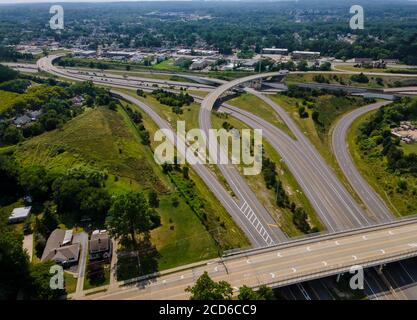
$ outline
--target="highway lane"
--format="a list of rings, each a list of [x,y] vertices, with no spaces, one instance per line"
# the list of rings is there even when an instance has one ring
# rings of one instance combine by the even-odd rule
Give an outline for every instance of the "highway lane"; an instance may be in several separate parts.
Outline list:
[[[222,164],[219,160],[221,157],[228,158],[228,156],[222,148],[218,148],[218,144],[217,141],[208,140],[208,146],[209,156],[217,155],[217,159],[210,158],[211,163],[216,164],[229,185],[239,200],[239,202],[243,208],[247,208],[262,224],[262,230],[271,235],[271,240],[267,240],[269,245],[281,241],[285,241],[286,236],[276,225],[276,223],[269,213],[256,197],[255,192],[251,190],[244,178],[242,176],[234,165]],[[211,110],[218,97],[217,95],[218,89],[216,89],[209,93],[207,97],[202,100],[199,115],[199,125],[208,137],[211,126]],[[235,81],[231,81],[222,85],[220,88],[229,87],[234,87],[233,82]],[[278,75],[282,73],[274,73]]]
[[[67,72],[68,74],[89,76],[91,80],[92,79],[100,79],[104,78],[119,81],[126,81],[130,83],[136,83],[140,85],[148,84],[148,83],[152,85],[155,84],[159,86],[172,87],[184,87],[191,90],[210,91],[215,87],[211,86],[202,84],[194,84],[190,82],[181,82],[169,80],[165,80],[142,77],[134,76],[127,76],[111,74],[107,74],[98,72],[84,71],[78,71],[59,68],[63,72]]]
[[[217,179],[217,178],[204,164],[198,164],[197,160],[191,158],[193,164],[190,165],[202,179],[211,191],[222,204],[237,224],[244,232],[254,247],[260,247],[272,244],[265,241],[265,233],[260,233],[253,223],[248,223],[249,218],[245,214],[242,208],[221,184]],[[112,89],[112,93],[138,106],[151,117],[153,121],[157,124],[160,129],[168,129],[172,134],[167,136],[167,137],[173,145],[177,146],[179,142],[185,144],[184,140],[177,136],[167,121],[163,119],[149,106],[127,94]],[[256,222],[255,217],[250,216],[251,220]],[[184,153],[180,155],[184,158]]]
[[[333,195],[326,184],[321,177],[321,175],[308,155],[298,141],[292,139],[279,129],[262,119],[247,112],[234,107],[223,104],[219,111],[223,111],[227,113],[253,128],[262,128],[264,137],[282,158],[295,178],[329,232],[334,232],[357,227],[367,222],[364,221],[356,221],[349,215],[344,214],[343,209],[337,206],[332,199]]]
[[[304,183],[298,178],[299,183],[303,186],[305,192],[316,209],[325,224],[330,227],[331,231],[351,228],[357,226],[361,226],[368,225],[375,222],[364,212],[338,180],[334,172],[330,169],[322,158],[300,130],[296,124],[284,110],[270,99],[252,89],[244,89],[257,96],[271,106],[278,114],[297,138],[299,146],[303,148],[301,154],[308,157],[307,162],[302,165],[300,161],[294,160],[298,165],[297,170],[293,161],[287,161],[287,165],[294,167],[292,172],[295,177],[298,173],[306,177],[316,174],[315,179],[310,179],[309,183]],[[256,75],[234,80],[217,88],[204,98],[200,112],[200,125],[204,130],[210,126],[209,115],[218,98],[223,94],[234,87],[256,79],[281,75],[283,74],[278,72]],[[271,142],[278,150],[283,148],[271,137]],[[321,188],[314,187],[317,180],[321,182]],[[317,194],[323,192],[318,200],[313,194]],[[276,135],[279,130],[273,126]],[[321,200],[322,206],[316,203]],[[265,127],[269,126],[265,121]],[[253,125],[254,129],[259,126]]]
[[[391,212],[384,202],[362,176],[356,166],[350,154],[347,139],[348,130],[354,121],[357,118],[366,113],[380,108],[391,103],[390,101],[383,101],[359,108],[343,116],[336,125],[332,133],[332,146],[333,152],[342,171],[349,182],[367,207],[369,211],[379,218],[379,221],[387,222],[388,221],[393,221],[394,218]]]
[[[261,247],[268,246],[287,239],[286,235],[279,229],[273,226],[276,222],[268,215],[269,220],[265,221],[262,217],[258,217],[247,202],[236,201],[218,181],[214,174],[204,165],[200,164],[196,164],[192,166],[213,193],[219,200],[237,224],[243,231],[246,235],[251,243],[253,247]],[[124,93],[113,90],[111,91],[126,100],[133,103],[138,106],[149,115],[158,126],[163,129],[168,129],[172,131],[171,143],[177,144],[179,139],[173,131],[168,122],[163,119],[151,108],[142,102]],[[63,76],[70,79],[81,80],[85,80],[86,76],[63,73],[51,64],[53,59],[49,58],[43,58],[38,61],[38,65],[42,70]],[[115,87],[125,87],[125,81],[114,81],[114,83],[105,82],[106,85],[111,85]],[[93,80],[97,83],[101,84],[104,82]],[[235,187],[236,192],[240,191]],[[262,207],[266,213],[266,209]]]
[[[414,219],[352,232],[347,232],[325,237],[319,237],[281,245],[261,250],[254,250],[229,257],[210,261],[206,263],[188,268],[187,267],[148,279],[131,286],[123,286],[114,290],[85,297],[87,299],[184,299],[189,296],[183,291],[187,286],[192,285],[205,270],[216,281],[224,280],[229,282],[236,292],[243,284],[256,288],[263,284],[275,287],[282,286],[332,275],[348,271],[352,265],[361,265],[368,267],[390,262],[417,255],[417,223]]]
[[[348,207],[346,213],[350,213],[359,220],[362,219],[363,223],[383,222],[390,220],[387,215],[376,210],[365,212],[352,197],[340,182],[334,172],[328,165],[312,144],[300,129],[293,119],[289,116],[287,112],[268,97],[261,94],[251,89],[246,89],[251,93],[270,105],[279,115],[294,134],[299,142],[302,144],[311,161],[316,163],[318,169],[321,174],[323,179],[325,179],[327,184],[330,185],[335,193],[335,199],[338,199]],[[353,186],[355,190],[362,190],[364,185],[356,182]],[[370,203],[369,206],[373,206]]]
[[[101,77],[97,72],[95,76],[93,72],[85,74],[86,72],[77,72],[73,69],[67,69],[59,68],[53,65],[54,60],[62,56],[63,55],[53,55],[41,58],[37,62],[37,66],[40,70],[56,74],[62,77],[84,81],[89,80],[102,84],[110,85],[116,83],[120,85],[133,86],[144,86],[147,82],[161,87],[179,89],[182,87],[192,90],[200,90],[204,91],[211,90],[212,87],[204,84],[195,84],[188,82],[182,82],[167,80],[153,79],[149,78],[133,77],[124,78],[123,76],[113,75],[110,76],[102,74]]]

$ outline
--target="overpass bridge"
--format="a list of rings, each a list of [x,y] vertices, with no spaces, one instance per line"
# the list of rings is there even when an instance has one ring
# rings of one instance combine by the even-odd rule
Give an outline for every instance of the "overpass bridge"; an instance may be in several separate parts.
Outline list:
[[[417,256],[417,217],[382,225],[327,235],[301,239],[262,249],[254,249],[230,255],[225,257],[175,269],[169,270],[127,283],[119,283],[119,287],[103,292],[86,296],[87,299],[186,299],[189,295],[183,290],[188,286],[193,285],[200,275],[207,271],[212,279],[216,281],[224,280],[230,283],[236,292],[243,284],[257,289],[260,285],[267,285],[271,287],[280,287],[342,273],[348,272],[352,266],[361,266],[365,268],[381,265]]]

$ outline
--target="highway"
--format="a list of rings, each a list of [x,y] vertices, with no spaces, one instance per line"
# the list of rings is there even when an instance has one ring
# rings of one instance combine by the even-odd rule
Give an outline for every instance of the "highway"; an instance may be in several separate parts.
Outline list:
[[[278,114],[297,138],[297,142],[292,141],[277,128],[259,118],[253,123],[254,116],[246,112],[245,123],[250,123],[253,128],[263,128],[268,140],[283,157],[295,177],[301,186],[323,221],[328,226],[330,231],[334,231],[369,225],[377,221],[370,218],[354,200],[348,192],[341,184],[334,173],[325,162],[288,114],[279,106],[275,104],[272,100],[252,89],[245,89],[250,93],[255,95],[271,106]],[[226,92],[237,86],[253,80],[274,76],[283,75],[279,72],[260,74],[234,80],[217,88],[204,98],[200,112],[200,127],[206,130],[211,126],[209,116],[213,107],[218,99]]]
[[[303,189],[310,201],[329,231],[337,231],[384,221],[383,219],[378,219],[379,215],[372,218],[368,217],[341,184],[338,180],[333,171],[330,170],[325,162],[293,121],[282,108],[273,103],[270,99],[249,88],[249,92],[256,95],[272,106],[297,137],[297,142],[288,139],[274,126],[272,136],[269,137],[269,141],[284,158],[291,171]],[[224,165],[219,165],[219,169],[239,200],[239,207],[249,214],[252,228],[259,228],[258,233],[264,236],[264,244],[269,245],[286,239],[285,235],[276,227],[270,227],[276,224],[267,211],[259,201],[235,167]],[[243,79],[238,79],[223,85],[210,93],[203,101],[200,113],[200,125],[206,133],[211,127],[211,112],[207,112],[207,108],[204,108],[204,103],[212,96],[217,97],[237,85],[259,78],[259,74]],[[263,74],[262,77],[282,75],[282,72]],[[123,84],[124,79],[119,78],[114,84]],[[247,115],[246,123],[254,116]],[[287,143],[287,147],[283,148],[283,142]],[[276,137],[280,137],[280,141],[275,141]],[[46,63],[51,65],[51,59]],[[48,65],[42,67],[48,69]]]
[[[275,227],[276,223],[269,213],[256,197],[255,193],[248,185],[237,169],[234,165],[221,164],[219,160],[221,157],[221,153],[225,153],[224,149],[218,148],[218,141],[209,141],[208,147],[209,151],[209,155],[217,155],[218,159],[212,159],[210,160],[216,162],[221,173],[224,177],[243,207],[248,208],[262,223],[262,228],[272,235],[275,235],[275,238],[280,241],[284,241],[286,236],[279,228]],[[224,88],[228,88],[230,89],[234,87],[234,83],[240,80],[235,80],[226,83],[208,94],[207,97],[202,100],[199,115],[199,127],[205,132],[207,136],[209,131],[212,127],[211,122],[212,108],[221,94],[225,92]],[[282,73],[276,73],[274,75],[280,74]],[[226,157],[229,155],[223,155]]]
[[[360,215],[357,220],[355,215],[346,214],[346,208],[339,204],[332,188],[327,183],[318,167],[316,162],[311,159],[299,141],[293,140],[285,133],[268,122],[254,115],[235,107],[224,105],[218,110],[227,113],[253,128],[261,128],[263,131],[263,136],[282,158],[285,163],[295,178],[329,232],[333,232],[369,225],[370,221]]]
[[[53,61],[63,55],[50,55],[50,56],[41,58],[37,62],[37,66],[40,70],[54,74],[69,79],[83,81],[90,80],[100,84],[113,85],[113,84],[124,85],[128,87],[145,87],[154,85],[160,87],[175,89],[186,88],[190,90],[196,90],[205,91],[210,90],[214,87],[208,85],[185,82],[137,77],[126,77],[115,75],[111,75],[111,76],[93,72],[77,71],[70,69],[59,68],[53,65]],[[147,85],[148,82],[151,85]]]
[[[316,279],[349,271],[350,267],[359,265],[365,268],[409,258],[417,255],[417,222],[414,218],[409,220],[355,231],[347,232],[286,243],[266,249],[253,250],[221,259],[217,259],[164,272],[139,282],[84,297],[86,299],[162,299],[167,300],[188,298],[188,293],[184,292],[185,288],[194,284],[196,280],[206,270],[214,281],[223,280],[229,282],[235,291],[244,284],[256,288],[263,284],[273,287],[285,286],[303,281]]]
[[[235,201],[223,187],[219,189],[220,183],[214,184],[214,175],[203,165],[195,165],[196,172],[199,174],[215,195],[225,206],[226,204],[222,198],[230,198],[226,208],[236,222],[242,229],[248,237],[253,246],[260,247],[272,245],[287,240],[287,236],[277,227],[276,222],[255,196],[253,191],[249,187],[236,168],[232,165],[218,165],[224,177],[238,199]],[[52,61],[58,57],[55,56],[43,58],[38,61],[38,67],[42,70],[56,74],[70,79],[81,80],[89,80],[89,76],[64,72],[52,65]],[[151,108],[145,108],[144,104],[138,100],[133,101],[131,96],[117,92],[121,97],[141,107],[144,111],[150,115],[160,128],[168,128],[169,124],[155,113]],[[96,83],[110,85],[120,87],[126,86],[126,80],[122,79],[113,80],[112,83],[94,78],[90,79]],[[208,134],[209,125],[204,131]],[[208,180],[209,173],[213,179]],[[210,122],[211,113],[209,113],[209,120]],[[132,82],[128,84],[132,87]]]
[[[391,103],[391,102],[383,101],[385,102],[378,102],[355,110],[343,116],[336,125],[332,133],[332,146],[333,152],[342,171],[347,179],[369,210],[376,216],[380,217],[380,220],[385,221],[392,221],[394,218],[391,212],[379,196],[366,181],[362,176],[356,167],[350,154],[347,139],[348,130],[354,121],[357,118],[366,113],[380,108]]]

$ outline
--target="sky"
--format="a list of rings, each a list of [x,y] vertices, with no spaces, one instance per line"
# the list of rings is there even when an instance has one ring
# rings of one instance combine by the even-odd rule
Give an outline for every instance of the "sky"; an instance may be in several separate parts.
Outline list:
[[[143,1],[179,1],[177,0],[0,0],[0,4],[3,3],[11,4],[22,3],[46,3],[73,2],[115,2],[128,1],[132,2]],[[184,1],[188,1],[190,0],[186,0]],[[180,0],[183,1],[185,0]]]
[[[131,2],[146,1],[179,1],[177,0],[0,0],[0,4],[5,3],[9,4],[12,3],[12,4],[19,3],[46,3],[73,2],[118,2],[127,1]],[[183,1],[191,1],[189,0],[180,0]]]

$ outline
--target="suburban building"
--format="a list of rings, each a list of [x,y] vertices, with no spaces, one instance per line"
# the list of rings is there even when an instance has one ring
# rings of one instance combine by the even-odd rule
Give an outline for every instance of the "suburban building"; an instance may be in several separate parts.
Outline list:
[[[74,57],[87,58],[95,57],[97,54],[98,53],[94,50],[74,50],[73,53]]]
[[[281,48],[277,48],[273,47],[271,48],[266,48],[262,49],[262,53],[265,54],[271,54],[287,55],[288,53],[288,49]]]
[[[110,259],[112,252],[112,243],[108,233],[106,230],[95,230],[92,234],[90,240],[89,246],[90,260],[101,260]]]
[[[398,138],[402,141],[408,144],[414,143],[417,142],[417,126],[412,123],[412,122],[408,121],[404,121],[402,122],[401,122],[399,127],[391,129],[391,133],[393,137]]]
[[[29,216],[31,212],[31,208],[30,206],[28,207],[22,207],[13,209],[12,213],[9,217],[8,219],[8,223],[19,223],[25,221],[28,216]]]
[[[42,262],[51,260],[63,266],[69,266],[78,263],[79,256],[80,252],[80,243],[73,243],[73,234],[72,230],[55,229],[51,234],[48,239],[43,253],[41,259]]]
[[[71,101],[72,102],[74,106],[81,106],[85,99],[81,96],[76,96],[72,98]]]
[[[20,116],[13,119],[13,123],[18,127],[20,127],[24,126],[32,122],[31,116],[30,118],[27,114]]]
[[[293,51],[291,55],[292,55],[292,58],[297,59],[315,59],[320,57],[320,52],[304,51]]]

